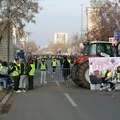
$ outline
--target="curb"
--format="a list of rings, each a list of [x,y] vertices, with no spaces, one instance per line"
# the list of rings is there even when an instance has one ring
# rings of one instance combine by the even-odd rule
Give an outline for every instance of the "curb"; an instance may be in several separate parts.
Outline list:
[[[4,105],[8,100],[12,93],[13,92],[10,92],[5,95],[0,103],[0,112],[1,110]]]

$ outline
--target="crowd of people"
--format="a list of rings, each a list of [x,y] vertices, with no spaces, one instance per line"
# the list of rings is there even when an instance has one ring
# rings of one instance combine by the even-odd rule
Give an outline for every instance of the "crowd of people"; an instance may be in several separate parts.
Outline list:
[[[26,62],[25,60],[17,58],[12,62],[9,63],[9,64],[5,61],[1,61],[0,59],[0,82],[6,83],[4,85],[3,83],[3,88],[6,89],[11,89],[15,92],[19,93],[22,92],[26,92],[26,90],[30,90],[34,89],[34,81],[35,71],[37,68],[40,72],[40,84],[45,84],[47,83],[46,76],[48,70],[48,66],[47,63],[46,58],[43,57],[41,58],[34,57],[34,59],[30,59]],[[60,66],[63,72],[64,82],[67,85],[68,76],[70,75],[70,64],[73,63],[73,62],[66,56],[59,58],[60,64]],[[57,65],[58,65],[56,58],[54,56],[51,61],[51,65],[53,74],[55,74]],[[39,64],[38,65],[38,60],[39,60]]]
[[[106,89],[107,91],[111,91],[115,90],[115,86],[119,81],[120,83],[120,66],[118,66],[114,72],[113,72],[111,68],[109,67],[105,70],[101,72],[100,72],[97,70],[95,70],[93,74],[90,75],[90,80],[92,84],[100,84],[100,90]],[[104,85],[109,84],[106,86]]]
[[[21,92],[26,92],[26,78],[28,78],[28,90],[34,89],[33,88],[33,81],[35,70],[35,65],[33,60],[30,60],[26,63],[24,60],[16,58],[14,62],[10,62],[8,65],[6,61],[0,61],[0,79],[1,77],[0,81],[1,79],[1,83],[3,79],[3,82],[6,82],[5,86],[4,84],[4,89],[10,89],[10,87],[13,87],[13,91],[16,92],[20,93]]]
[[[40,72],[40,84],[46,84],[47,82],[46,76],[47,76],[48,67],[47,63],[46,58],[42,56],[41,58],[35,56],[34,59],[30,59],[26,62],[25,60],[16,58],[14,61],[15,62],[10,62],[9,64],[5,61],[1,61],[0,59],[0,83],[3,82],[3,88],[6,89],[11,89],[15,92],[19,93],[22,92],[26,92],[26,90],[30,90],[34,89],[34,81],[35,71],[37,68]],[[107,90],[110,91],[115,90],[116,81],[117,83],[120,79],[120,66],[118,66],[115,72],[112,71],[111,68],[108,68],[101,73],[97,70],[98,71],[94,71],[94,73],[90,75],[90,82],[93,84],[100,84],[100,90],[102,90],[103,89],[105,84],[109,84],[109,88],[107,85]],[[62,75],[64,79],[64,82],[67,86],[68,84],[68,76],[70,76],[71,65],[73,65],[75,61],[73,60],[75,59],[70,59],[70,57],[64,56],[62,57],[60,57],[59,60],[60,66],[59,66],[62,71]],[[56,72],[56,67],[58,66],[58,62],[56,58],[54,56],[51,60],[51,65],[53,76]],[[38,63],[39,60],[39,65]]]

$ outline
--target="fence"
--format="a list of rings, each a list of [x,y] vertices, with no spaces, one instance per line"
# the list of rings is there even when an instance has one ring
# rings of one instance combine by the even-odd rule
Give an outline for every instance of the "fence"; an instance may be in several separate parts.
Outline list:
[[[67,78],[67,80],[70,80],[70,70],[67,68],[62,69],[60,68],[56,68],[54,73],[52,68],[51,68],[49,69],[48,70],[46,76],[46,78],[47,82],[51,82],[56,81],[60,82],[64,81],[64,79],[63,74],[64,76],[68,75]],[[40,80],[40,73],[38,70],[36,73],[35,79],[36,77],[36,80]]]

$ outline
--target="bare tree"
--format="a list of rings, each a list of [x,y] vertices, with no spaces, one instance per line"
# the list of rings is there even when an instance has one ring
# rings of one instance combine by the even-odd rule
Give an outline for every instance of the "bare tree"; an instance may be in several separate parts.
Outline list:
[[[30,41],[26,43],[24,50],[26,53],[31,52],[32,53],[33,52],[37,52],[38,50],[38,48],[35,42],[34,41]]]
[[[35,14],[39,12],[39,6],[37,2],[33,0],[0,0],[0,14],[1,12],[0,17],[0,41],[3,40],[7,40],[7,55],[8,61],[9,63],[10,51],[10,45],[12,38],[13,27],[14,28],[18,29],[17,30],[17,36],[21,37],[19,36],[23,33],[23,29],[25,25],[24,22],[24,21],[31,22],[35,23]]]
[[[89,40],[100,39],[104,40],[108,40],[109,37],[113,37],[114,35],[114,31],[120,31],[120,20],[119,22],[120,17],[119,13],[120,11],[120,7],[119,2],[118,2],[115,0],[91,0],[91,6],[93,10],[93,12],[91,14],[91,18],[90,18],[93,23],[92,29],[91,30],[87,32],[86,36],[87,36]]]
[[[75,33],[72,38],[71,43],[71,48],[75,49],[76,52],[79,52],[80,43],[83,43],[84,41],[83,37],[80,37],[82,36],[78,34],[80,33]]]
[[[24,21],[31,22],[35,23],[35,14],[39,12],[39,8],[40,8],[37,2],[35,2],[32,0],[0,0],[0,14],[1,12],[0,17],[0,41],[4,38],[2,37],[6,37],[6,33],[8,33],[7,27],[8,28],[9,26],[11,31],[13,27],[19,28],[18,29],[18,33],[20,34],[23,30],[24,25],[25,27]]]

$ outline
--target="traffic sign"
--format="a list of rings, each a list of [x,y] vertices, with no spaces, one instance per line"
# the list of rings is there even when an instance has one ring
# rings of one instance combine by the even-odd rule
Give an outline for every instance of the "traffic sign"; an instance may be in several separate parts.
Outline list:
[[[112,38],[109,38],[109,42],[113,44],[111,45],[116,45],[117,44],[117,40],[114,39],[114,37],[110,37]]]
[[[120,40],[120,32],[114,32],[114,39],[116,40]]]

